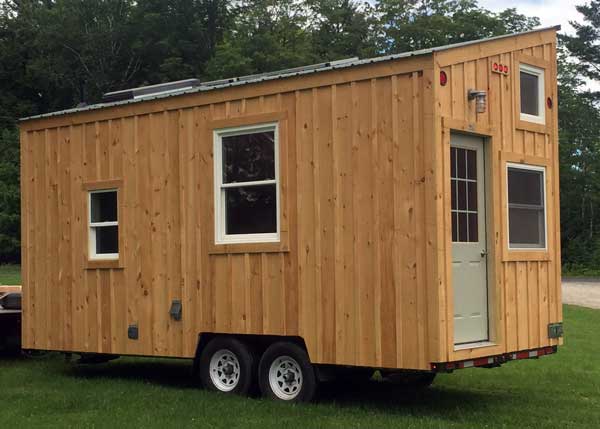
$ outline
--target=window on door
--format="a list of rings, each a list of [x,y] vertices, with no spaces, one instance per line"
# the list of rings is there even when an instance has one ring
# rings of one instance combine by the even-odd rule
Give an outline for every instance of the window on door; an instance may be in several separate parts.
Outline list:
[[[279,221],[278,216],[279,206],[278,171],[278,124],[260,125],[215,131],[215,223],[217,244],[274,242],[279,240]]]
[[[508,203],[509,249],[546,249],[546,221],[545,198],[545,167],[507,163],[507,169]]]
[[[451,147],[451,205],[452,227],[452,242],[479,242],[479,237],[478,212],[477,151],[475,150],[456,147]]]

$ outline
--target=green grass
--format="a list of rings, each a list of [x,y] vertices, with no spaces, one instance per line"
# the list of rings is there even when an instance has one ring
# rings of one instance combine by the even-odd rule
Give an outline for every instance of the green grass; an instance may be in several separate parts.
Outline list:
[[[0,265],[0,285],[21,285],[21,276],[20,265],[13,265],[8,264],[4,265]]]
[[[122,358],[109,363],[93,366],[79,366],[66,363],[58,353],[36,358],[0,358],[0,427],[136,427],[273,428],[284,429],[322,427],[341,428],[485,428],[519,427],[562,428],[600,427],[600,311],[565,306],[566,345],[557,354],[536,360],[514,362],[495,369],[466,369],[438,376],[433,387],[419,394],[406,394],[396,389],[372,383],[356,387],[330,387],[323,389],[317,403],[296,406],[257,399],[225,396],[197,389],[189,376],[191,362],[180,360]]]

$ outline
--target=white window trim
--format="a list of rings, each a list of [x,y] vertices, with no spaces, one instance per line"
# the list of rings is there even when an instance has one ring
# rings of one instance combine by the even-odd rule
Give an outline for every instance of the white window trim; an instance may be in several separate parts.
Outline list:
[[[112,192],[116,192],[117,196],[117,217],[118,215],[118,189],[114,188],[109,189],[88,190],[88,224],[89,236],[88,241],[89,245],[88,252],[88,258],[91,260],[115,260],[119,258],[119,253],[96,253],[96,228],[101,227],[114,226],[118,226],[118,217],[117,221],[103,222],[92,222],[92,204],[91,199],[93,194]]]
[[[215,229],[215,244],[239,244],[280,242],[280,197],[279,174],[279,123],[271,123],[220,129],[214,131],[214,185]],[[222,141],[223,137],[264,132],[274,131],[274,157],[275,179],[271,180],[244,182],[239,182],[228,184],[223,184],[222,159]],[[225,207],[225,189],[234,187],[266,185],[267,184],[276,184],[276,233],[245,234],[226,234]]]
[[[506,209],[508,249],[512,251],[548,251],[548,236],[547,213],[547,203],[546,180],[546,167],[542,166],[537,166],[526,164],[514,163],[506,162]],[[543,198],[544,233],[544,247],[528,247],[525,245],[511,246],[510,235],[510,212],[509,195],[508,182],[509,168],[540,172],[542,172]]]
[[[525,64],[520,64],[519,68],[519,72],[524,72],[538,77],[538,109],[539,115],[532,115],[520,112],[520,119],[524,121],[545,125],[546,122],[545,117],[545,79],[544,81],[545,70],[543,69]],[[523,97],[522,93],[519,97]],[[520,90],[520,83],[519,85],[519,92]],[[521,108],[519,105],[519,112]]]

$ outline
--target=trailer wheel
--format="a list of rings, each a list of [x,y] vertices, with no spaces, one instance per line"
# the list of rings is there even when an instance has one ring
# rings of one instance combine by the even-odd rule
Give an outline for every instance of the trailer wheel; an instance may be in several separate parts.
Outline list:
[[[293,402],[308,402],[312,400],[316,392],[317,382],[315,371],[305,350],[292,342],[279,342],[271,345],[264,353],[259,363],[259,385],[263,395],[272,399]]]
[[[256,376],[256,360],[253,354],[245,344],[237,339],[224,337],[216,337],[209,342],[201,353],[199,363],[200,378],[203,385],[209,390],[242,395],[248,394],[254,384]]]

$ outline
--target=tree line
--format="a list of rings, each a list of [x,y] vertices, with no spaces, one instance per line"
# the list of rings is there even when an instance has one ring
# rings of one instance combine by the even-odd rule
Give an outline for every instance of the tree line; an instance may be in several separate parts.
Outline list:
[[[17,118],[99,101],[102,94],[109,91],[194,77],[207,80],[251,74],[357,56],[362,58],[397,53],[528,30],[539,25],[539,20],[508,9],[495,13],[482,8],[476,0],[381,0],[374,2],[347,0],[7,0],[0,2],[0,262],[19,262],[19,203]],[[600,192],[600,157],[597,150],[600,122],[594,94],[582,92],[581,74],[598,81],[598,54],[593,41],[598,39],[598,0],[579,8],[585,23],[577,26],[577,36],[563,40],[564,57],[576,55],[579,63],[561,61],[560,103],[561,175],[563,182],[563,223],[565,227],[563,257],[567,263],[589,267],[600,261]]]

